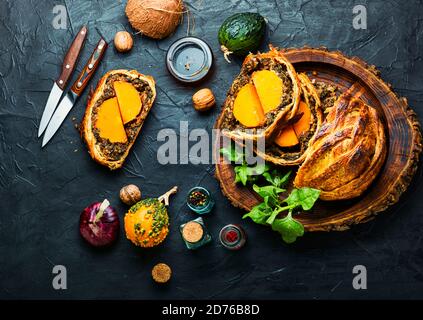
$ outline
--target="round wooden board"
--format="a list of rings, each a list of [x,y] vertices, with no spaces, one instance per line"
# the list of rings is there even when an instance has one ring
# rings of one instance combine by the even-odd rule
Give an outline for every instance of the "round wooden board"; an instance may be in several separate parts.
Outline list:
[[[420,125],[414,111],[410,109],[406,99],[398,97],[392,90],[390,85],[385,83],[380,77],[378,70],[355,57],[349,58],[338,52],[330,52],[324,48],[305,48],[297,49],[293,48],[282,50],[287,58],[291,61],[298,72],[306,72],[311,79],[337,85],[342,93],[352,87],[353,92],[365,102],[377,109],[385,126],[388,139],[388,153],[386,161],[379,175],[366,192],[358,198],[347,201],[319,201],[311,211],[299,214],[295,217],[304,225],[306,231],[318,231],[347,230],[351,225],[368,221],[378,213],[386,209],[398,201],[400,196],[407,188],[417,168],[420,154],[422,150],[422,139]],[[216,177],[220,183],[223,194],[231,201],[233,205],[248,211],[254,206],[261,202],[261,198],[250,188],[243,187],[234,183],[235,174],[232,165],[225,163],[219,153],[220,139],[216,139],[214,150],[217,161],[216,168]],[[218,128],[219,118],[215,124]]]

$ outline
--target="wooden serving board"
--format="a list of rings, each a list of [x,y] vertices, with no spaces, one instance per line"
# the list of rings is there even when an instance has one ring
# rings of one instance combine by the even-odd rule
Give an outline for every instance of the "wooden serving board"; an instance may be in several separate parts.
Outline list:
[[[283,50],[287,58],[291,61],[298,72],[306,72],[311,79],[336,85],[342,93],[351,88],[364,101],[377,109],[385,126],[388,139],[388,153],[386,161],[379,175],[366,192],[358,198],[347,201],[319,201],[311,211],[302,213],[295,217],[304,225],[306,231],[340,231],[348,229],[351,225],[368,221],[377,214],[397,202],[410,183],[413,176],[416,171],[422,147],[421,129],[415,112],[409,107],[406,99],[398,97],[392,90],[390,85],[386,83],[380,78],[380,74],[376,68],[355,57],[349,58],[338,52],[331,52],[324,48],[305,48],[297,49],[293,48]],[[232,165],[224,163],[223,158],[219,153],[220,139],[217,138],[214,149],[216,160],[216,177],[220,183],[223,194],[231,201],[234,206],[250,211],[252,207],[260,203],[261,199],[252,189],[234,183],[235,174]],[[294,173],[298,167],[291,167]]]

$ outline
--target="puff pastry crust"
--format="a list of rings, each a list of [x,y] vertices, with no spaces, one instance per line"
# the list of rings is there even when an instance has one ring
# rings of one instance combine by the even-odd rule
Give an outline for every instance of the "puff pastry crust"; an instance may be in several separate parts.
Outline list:
[[[363,101],[348,94],[342,94],[330,110],[324,122],[311,142],[305,161],[298,170],[294,183],[295,187],[311,187],[321,190],[320,199],[325,200],[340,200],[358,197],[369,187],[379,172],[385,160],[387,149],[387,143],[383,125],[375,109],[367,105]]]
[[[98,83],[97,87],[88,102],[83,120],[81,124],[81,133],[82,137],[85,141],[91,156],[95,161],[113,170],[120,168],[123,164],[130,151],[152,106],[156,96],[155,82],[153,78],[139,73],[135,70],[112,70],[105,74]],[[100,137],[95,127],[96,114],[101,103],[116,96],[113,86],[113,81],[126,81],[132,83],[139,93],[142,101],[142,107],[140,112],[134,120],[124,125],[128,139],[128,143],[113,143],[108,140]]]

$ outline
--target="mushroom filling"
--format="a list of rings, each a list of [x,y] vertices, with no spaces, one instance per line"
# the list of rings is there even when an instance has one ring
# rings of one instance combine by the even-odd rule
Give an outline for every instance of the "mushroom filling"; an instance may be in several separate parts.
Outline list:
[[[313,136],[317,129],[317,118],[315,106],[316,106],[316,102],[313,96],[309,95],[308,98],[308,105],[315,121],[311,124],[310,128],[307,133],[303,134],[299,137],[299,142],[297,145],[290,147],[281,147],[274,143],[266,144],[266,153],[270,156],[283,159],[289,161],[293,161],[299,158],[305,151],[308,147],[308,143]],[[337,87],[322,82],[318,82],[314,84],[314,85],[321,101],[321,106],[324,111],[326,110],[328,111],[334,104],[337,98]],[[301,101],[306,101],[303,93],[301,96]]]

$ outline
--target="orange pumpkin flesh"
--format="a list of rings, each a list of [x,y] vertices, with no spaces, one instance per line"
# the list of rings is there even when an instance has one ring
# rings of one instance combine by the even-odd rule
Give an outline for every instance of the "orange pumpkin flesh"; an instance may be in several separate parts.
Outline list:
[[[103,102],[100,106],[98,110],[97,121],[96,119],[95,127],[99,130],[99,134],[101,138],[107,139],[111,142],[114,143],[118,142],[123,143],[127,143],[127,137],[122,121],[118,103],[117,98],[112,98]]]
[[[295,132],[292,126],[288,126],[282,130],[274,141],[276,144],[282,147],[291,147],[296,145],[300,142],[299,141]]]
[[[116,81],[113,83],[119,105],[121,115],[124,125],[136,118],[140,112],[142,107],[142,103],[138,92],[136,88],[131,84],[127,82],[123,81]]]
[[[265,114],[277,108],[280,104],[283,92],[283,82],[275,72],[267,70],[261,70],[253,73],[252,78],[252,82],[245,85],[240,89],[235,99],[233,111],[234,117],[244,126],[250,128],[257,127],[263,124],[265,120]],[[300,101],[298,113],[302,113],[301,117],[295,124],[288,126],[282,130],[274,141],[277,144],[282,147],[291,147],[299,144],[299,137],[310,129],[310,123],[312,119],[312,115],[310,109],[306,103],[302,101]]]
[[[236,97],[234,102],[233,113],[235,118],[243,125],[248,128],[257,127],[261,125],[265,122],[265,118],[260,102],[259,98],[253,84],[249,83],[240,89]]]
[[[298,113],[302,113],[302,115],[300,119],[294,124],[293,123],[293,128],[297,136],[298,137],[299,137],[304,133],[308,132],[310,129],[310,124],[312,117],[312,115],[310,109],[305,102],[301,101],[299,104],[299,108]]]
[[[265,114],[277,108],[281,103],[283,91],[283,83],[281,79],[275,72],[267,70],[261,70],[253,73],[252,79],[264,113]]]
[[[309,131],[310,127],[310,123],[312,118],[312,115],[309,107],[305,102],[301,101],[299,105],[299,109],[297,113],[298,114],[302,113],[301,118],[295,123],[291,126],[288,126],[282,130],[274,141],[278,145],[282,147],[289,147],[297,145],[299,143],[299,139],[301,135]]]

